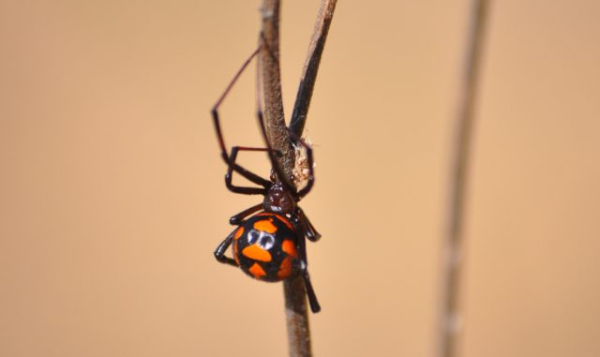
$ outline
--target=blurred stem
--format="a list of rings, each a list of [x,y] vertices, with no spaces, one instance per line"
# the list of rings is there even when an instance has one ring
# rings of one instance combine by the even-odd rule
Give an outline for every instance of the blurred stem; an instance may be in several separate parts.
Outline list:
[[[283,154],[280,164],[287,177],[292,177],[295,161],[295,154],[287,130],[285,122],[282,98],[279,56],[279,25],[281,0],[263,0],[261,11],[262,17],[261,41],[265,44],[259,54],[260,81],[262,85],[263,101],[265,118],[268,139],[274,149],[280,150]],[[292,119],[292,125],[296,124],[295,128],[291,128],[296,135],[301,136],[310,102],[323,49],[337,0],[323,0],[317,17],[317,21],[309,49],[308,57],[304,69]],[[304,283],[301,278],[297,276],[284,281],[284,287],[286,318],[288,333],[289,355],[295,357],[305,357],[312,356],[309,324]]]
[[[458,355],[458,342],[461,329],[462,312],[460,302],[463,263],[464,259],[464,231],[463,227],[470,155],[473,129],[475,122],[474,114],[480,65],[488,10],[489,5],[487,0],[473,0],[472,7],[471,22],[466,47],[465,67],[460,87],[456,120],[456,135],[454,143],[450,182],[450,201],[448,211],[447,231],[445,235],[443,285],[443,299],[441,309],[440,343],[438,357],[453,357]]]

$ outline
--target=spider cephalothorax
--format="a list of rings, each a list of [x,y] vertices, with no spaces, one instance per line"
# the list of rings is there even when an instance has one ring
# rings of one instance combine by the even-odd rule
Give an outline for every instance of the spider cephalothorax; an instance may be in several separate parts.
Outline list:
[[[265,196],[263,203],[263,208],[267,211],[278,213],[285,215],[289,217],[295,214],[296,210],[296,200],[290,192],[285,189],[283,184],[279,182],[275,182],[271,187]]]

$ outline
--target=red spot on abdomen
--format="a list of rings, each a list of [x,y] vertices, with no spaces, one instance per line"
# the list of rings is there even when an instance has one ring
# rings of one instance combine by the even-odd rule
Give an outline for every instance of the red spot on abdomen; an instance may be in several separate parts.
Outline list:
[[[265,276],[267,274],[266,273],[262,267],[257,263],[255,263],[247,270],[257,279],[259,279]]]

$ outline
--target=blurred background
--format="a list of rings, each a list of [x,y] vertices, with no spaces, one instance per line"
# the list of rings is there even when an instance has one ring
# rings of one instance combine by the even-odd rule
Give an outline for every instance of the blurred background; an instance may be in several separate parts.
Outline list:
[[[260,1],[34,1],[0,1],[0,356],[284,356],[287,352],[282,285],[257,282],[213,259],[213,250],[232,229],[227,219],[261,198],[231,194],[223,184],[224,169],[208,111],[257,43]],[[469,13],[469,1],[339,1],[322,62],[306,130],[315,148],[317,182],[302,206],[324,238],[309,246],[310,272],[324,311],[311,317],[314,353],[319,356],[432,356],[435,350],[440,284],[442,235],[445,225],[453,126]],[[508,0],[492,4],[482,72],[467,209],[462,356],[600,356],[600,216],[600,135],[600,2],[588,0],[524,1]],[[289,116],[314,23],[318,0],[283,2],[281,50],[285,107]],[[255,90],[253,66],[225,102],[221,110],[227,145],[261,145],[254,110]],[[267,175],[269,168],[265,155],[247,153],[241,162]]]

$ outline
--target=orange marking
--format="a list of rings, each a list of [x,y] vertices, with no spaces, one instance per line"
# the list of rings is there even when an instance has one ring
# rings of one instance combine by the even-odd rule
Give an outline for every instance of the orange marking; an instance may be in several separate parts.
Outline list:
[[[255,222],[253,227],[257,230],[262,231],[273,234],[277,231],[277,227],[272,223],[272,220],[262,220]]]
[[[259,261],[266,262],[270,262],[272,258],[270,253],[267,251],[254,244],[255,245],[248,246],[242,250],[242,254],[247,257],[254,260]]]
[[[287,240],[286,238],[282,244],[282,250],[292,257],[297,257],[297,252],[296,248],[294,244],[291,240]]]
[[[251,267],[250,266],[249,271],[256,279],[260,279],[260,278],[265,276],[266,274],[266,273],[262,267],[257,263],[256,263]]]
[[[233,250],[233,260],[240,265],[240,258],[238,257],[238,253],[237,242],[234,241],[233,244],[232,248]]]
[[[277,275],[281,280],[285,279],[291,275],[292,267],[291,261],[291,257],[286,257],[282,262],[280,266],[280,268]]]
[[[235,233],[234,235],[234,239],[238,239],[242,236],[244,232],[244,228],[243,227],[239,227]]]

